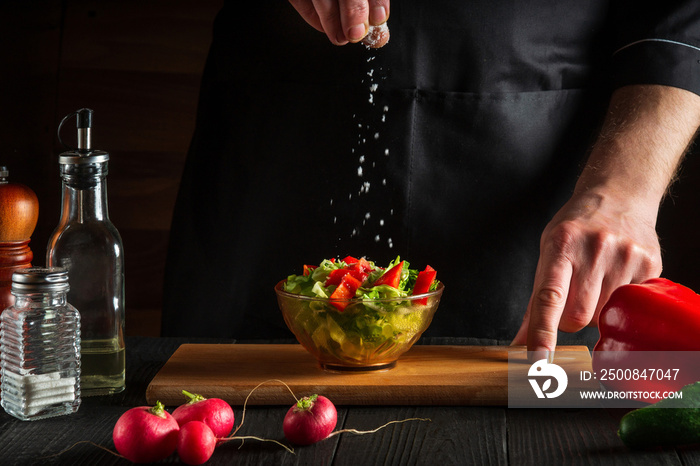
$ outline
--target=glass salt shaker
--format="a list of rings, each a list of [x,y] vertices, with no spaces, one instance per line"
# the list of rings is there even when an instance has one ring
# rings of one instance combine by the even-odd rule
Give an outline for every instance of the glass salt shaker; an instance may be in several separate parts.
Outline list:
[[[12,278],[12,291],[16,301],[3,312],[0,318],[0,343],[1,405],[7,413],[21,420],[34,420],[73,413],[77,411],[81,403],[80,380],[80,313],[67,301],[68,275],[66,269],[33,267],[14,271]]]
[[[62,205],[60,221],[49,241],[47,249],[47,265],[67,268],[70,278],[70,289],[68,300],[81,312],[82,349],[82,364],[81,387],[83,397],[114,394],[125,390],[125,355],[124,260],[122,239],[109,218],[106,181],[109,157],[107,152],[91,149],[92,109],[81,109],[63,119],[62,124],[71,116],[77,116],[78,148],[59,154],[59,164],[62,181]]]

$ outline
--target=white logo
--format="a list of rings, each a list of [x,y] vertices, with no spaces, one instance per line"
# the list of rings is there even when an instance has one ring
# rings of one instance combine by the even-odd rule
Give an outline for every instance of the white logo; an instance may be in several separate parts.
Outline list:
[[[541,387],[536,379],[530,378],[528,379],[538,398],[555,398],[561,395],[567,387],[568,379],[566,372],[559,366],[552,363],[548,363],[546,359],[542,359],[533,363],[528,372],[528,377],[547,377]],[[556,391],[548,392],[551,387],[552,378],[556,379],[557,383]]]

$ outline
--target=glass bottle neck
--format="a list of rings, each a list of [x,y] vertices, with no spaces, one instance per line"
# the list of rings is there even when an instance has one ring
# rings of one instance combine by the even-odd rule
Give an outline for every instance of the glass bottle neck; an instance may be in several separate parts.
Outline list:
[[[80,223],[85,223],[91,221],[104,221],[108,220],[108,213],[106,189],[106,180],[103,178],[93,186],[85,188],[79,188],[63,182],[62,207],[62,221],[76,221]]]
[[[65,224],[72,222],[84,223],[96,221],[109,221],[106,184],[107,162],[91,164],[79,165],[62,165],[62,178],[63,182],[61,223]]]

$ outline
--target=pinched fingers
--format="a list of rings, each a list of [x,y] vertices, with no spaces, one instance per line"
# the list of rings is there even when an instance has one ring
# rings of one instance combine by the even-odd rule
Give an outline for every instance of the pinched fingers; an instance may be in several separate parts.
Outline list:
[[[369,0],[369,26],[376,26],[380,25],[384,23],[388,20],[389,16],[390,8],[390,0]]]
[[[336,45],[344,45],[350,42],[355,43],[361,41],[367,34],[370,25],[382,24],[387,20],[389,12],[389,0],[289,0],[298,13],[313,27],[326,34],[329,40]]]

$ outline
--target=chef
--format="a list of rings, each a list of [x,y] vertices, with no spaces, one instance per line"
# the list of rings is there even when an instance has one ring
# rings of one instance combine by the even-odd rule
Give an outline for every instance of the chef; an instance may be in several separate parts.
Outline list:
[[[522,344],[547,355],[559,343],[595,343],[597,314],[614,288],[660,275],[663,266],[655,227],[659,206],[700,123],[700,4],[696,0],[639,3],[631,1],[489,1],[292,0],[243,6],[228,0],[216,19],[212,44],[203,78],[197,122],[175,209],[166,274],[162,334],[247,339],[291,337],[277,308],[273,286],[282,278],[326,257],[363,256],[382,264],[399,255],[415,268],[433,265],[445,287],[444,297],[426,336],[456,336]],[[391,39],[382,48],[369,48],[360,43],[373,26],[387,22]]]

